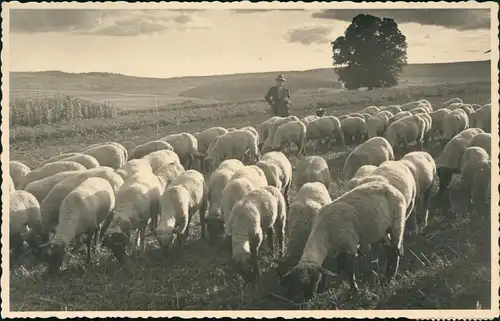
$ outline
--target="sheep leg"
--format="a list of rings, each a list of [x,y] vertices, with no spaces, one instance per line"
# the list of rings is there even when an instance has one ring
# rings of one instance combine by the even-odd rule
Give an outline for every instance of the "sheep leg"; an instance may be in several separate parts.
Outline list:
[[[437,173],[439,180],[439,181],[438,199],[441,200],[444,192],[448,187],[451,181],[453,174],[452,170],[448,168],[439,168],[437,169]]]
[[[91,253],[92,243],[94,236],[95,231],[90,229],[87,232],[86,239],[87,253],[86,260],[86,264],[89,264],[91,261]]]
[[[269,229],[268,227],[267,234],[268,248],[270,249],[273,254],[274,252],[274,227],[270,227]]]
[[[387,246],[386,244],[385,248],[386,252],[386,266],[385,283],[386,285],[390,283],[393,279],[397,272],[399,264],[399,260],[400,258],[398,248],[393,246]]]
[[[144,257],[145,253],[145,234],[146,226],[143,227],[138,230],[139,246],[139,257]]]
[[[12,263],[19,258],[23,251],[23,244],[24,242],[22,237],[20,233],[13,235],[10,236],[11,257],[11,259]]]
[[[114,214],[114,212],[110,212],[106,217],[104,221],[101,226],[101,228],[99,234],[99,239],[103,240],[102,239],[104,236],[104,234],[108,228],[112,221]]]
[[[359,290],[358,286],[356,282],[355,275],[356,265],[357,261],[356,254],[346,253],[345,260],[345,269],[348,275],[351,291],[356,292]]]
[[[258,265],[258,253],[260,241],[259,235],[255,235],[249,239],[250,243],[251,259],[252,264],[253,276],[255,282],[259,282],[260,276]]]
[[[96,226],[95,233],[94,231],[93,237],[94,235],[93,240],[93,245],[92,247],[93,253],[95,256],[95,253],[97,246],[99,235],[99,226]]]
[[[201,230],[201,238],[204,239],[206,238],[206,213],[208,206],[207,201],[203,201],[203,202],[200,207],[199,211]]]
[[[285,238],[285,229],[286,223],[280,219],[279,218],[275,224],[276,232],[276,236],[278,240],[278,244],[279,256],[282,257],[284,256]]]
[[[338,271],[340,276],[340,280],[343,280],[344,273],[346,265],[346,253],[343,252],[339,254],[337,258]]]
[[[418,224],[420,228],[421,233],[423,229],[427,227],[428,220],[428,216],[430,204],[431,195],[433,190],[433,186],[432,185],[424,192],[420,202],[420,207],[421,207],[418,213],[417,220],[417,224]]]

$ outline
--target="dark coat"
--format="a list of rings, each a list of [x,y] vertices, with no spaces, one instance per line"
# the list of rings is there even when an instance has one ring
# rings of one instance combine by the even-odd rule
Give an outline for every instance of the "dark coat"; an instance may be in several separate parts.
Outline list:
[[[291,107],[291,102],[290,91],[287,87],[283,86],[280,88],[277,86],[272,86],[269,90],[265,97],[265,99],[271,107],[273,112],[274,116],[286,117],[289,116],[289,111]]]

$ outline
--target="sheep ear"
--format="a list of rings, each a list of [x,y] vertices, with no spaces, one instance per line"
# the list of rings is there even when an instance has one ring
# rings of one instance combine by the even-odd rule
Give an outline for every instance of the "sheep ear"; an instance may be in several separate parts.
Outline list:
[[[322,274],[328,276],[335,277],[338,276],[334,273],[322,267],[320,267],[319,270]]]

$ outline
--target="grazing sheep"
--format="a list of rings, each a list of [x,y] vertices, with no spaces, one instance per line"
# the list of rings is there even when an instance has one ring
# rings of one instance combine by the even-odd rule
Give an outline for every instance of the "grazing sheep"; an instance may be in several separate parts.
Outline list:
[[[86,169],[84,166],[76,162],[68,161],[58,161],[53,163],[49,163],[39,168],[35,169],[31,171],[27,174],[19,185],[19,189],[23,189],[30,183],[53,175],[61,172],[72,171],[85,171]]]
[[[297,152],[299,156],[305,153],[306,137],[306,126],[300,121],[292,121],[282,125],[278,127],[275,133],[272,145],[264,146],[262,150],[263,153],[273,151],[283,150],[287,145],[289,150],[290,150],[292,142],[297,145]],[[329,116],[320,118],[323,119],[329,117]]]
[[[30,193],[41,203],[53,187],[60,182],[68,178],[84,172],[83,170],[77,170],[73,171],[69,171],[58,173],[30,183],[23,189]]]
[[[142,157],[142,159],[147,160],[150,165],[152,169],[153,172],[155,172],[160,168],[167,164],[177,163],[179,164],[181,163],[179,158],[177,154],[173,151],[167,150],[159,150]]]
[[[273,146],[273,142],[275,134],[278,128],[278,127],[291,121],[299,121],[299,119],[295,116],[289,116],[287,117],[281,117],[277,119],[276,119],[269,124],[269,128],[267,132],[267,136],[265,140],[259,142],[263,144],[262,145],[260,149],[263,153]]]
[[[455,109],[446,116],[443,121],[443,136],[441,137],[441,141],[442,147],[451,139],[462,131],[469,127],[469,119],[466,113],[461,109]]]
[[[418,107],[422,104],[421,103],[420,101],[411,101],[413,102],[409,102],[402,105],[400,105],[401,110],[404,111],[409,111],[414,108]]]
[[[432,123],[432,117],[427,113],[419,113],[414,116],[420,117],[424,122],[425,127],[423,130],[423,142],[425,143],[429,143],[431,139]]]
[[[402,110],[399,106],[393,105],[391,106],[389,106],[380,108],[380,111],[387,111],[395,115],[399,113],[403,111]]]
[[[279,273],[281,277],[292,267],[298,263],[302,254],[306,241],[310,234],[313,223],[317,213],[321,208],[332,201],[327,189],[321,182],[311,182],[303,185],[298,192],[295,199],[291,205],[288,213],[287,234],[287,250],[284,259],[279,264]]]
[[[233,206],[231,215],[228,223],[231,236],[232,258],[237,270],[247,282],[255,282],[259,279],[258,256],[258,251],[263,240],[265,233],[268,241],[268,248],[274,252],[274,237],[275,233],[278,240],[279,256],[283,257],[286,222],[286,207],[284,198],[280,191],[274,186],[266,186],[252,191],[247,194]]]
[[[309,115],[311,116],[307,116],[300,120],[307,126],[311,121],[313,121],[319,119],[320,117],[316,115]]]
[[[130,242],[130,236],[132,231],[138,229],[139,231],[135,242],[139,247],[139,255],[142,256],[145,251],[145,230],[148,222],[151,218],[151,226],[156,227],[160,210],[160,203],[162,192],[164,188],[159,178],[152,173],[142,172],[134,175],[127,180],[116,192],[116,207],[114,212],[109,215],[103,225],[101,232],[101,236],[103,236],[103,245],[110,249],[118,261],[124,266],[126,257],[125,248]]]
[[[344,179],[348,180],[352,178],[360,167],[364,165],[372,165],[377,166],[388,160],[394,160],[394,153],[391,145],[384,137],[375,137],[366,141],[362,144],[356,147],[346,158],[343,168]]]
[[[259,135],[259,142],[258,146],[259,150],[261,150],[265,141],[266,141],[270,133],[272,125],[275,122],[282,119],[282,117],[276,116],[274,116],[265,121],[261,123],[258,129]]]
[[[197,138],[198,142],[198,150],[201,154],[206,155],[207,152],[210,145],[215,139],[217,137],[228,133],[228,130],[222,127],[211,127],[200,132]]]
[[[438,199],[441,199],[444,192],[448,187],[453,175],[460,173],[460,163],[463,155],[473,137],[484,132],[482,129],[476,128],[470,128],[464,130],[452,138],[445,146],[442,152],[436,160],[437,172],[439,179]]]
[[[346,145],[358,144],[362,143],[365,134],[366,128],[366,120],[356,117],[349,117],[340,121],[342,131]]]
[[[236,171],[243,168],[244,164],[238,160],[234,159],[223,161],[211,175],[208,182],[208,196],[209,204],[208,213],[206,217],[206,222],[209,241],[213,243],[215,240],[217,235],[223,235],[224,231],[222,222],[223,222],[221,206],[222,206],[222,200],[223,190]]]
[[[234,131],[217,137],[214,141],[212,146],[208,150],[205,159],[210,170],[211,171],[218,167],[221,162],[227,159],[237,159],[242,161],[243,163],[248,164],[255,162],[260,158],[260,154],[256,137],[248,131]]]
[[[185,172],[185,168],[180,164],[176,163],[171,163],[173,164],[167,164],[163,166],[153,173],[160,179],[161,184],[164,188],[168,187],[170,184],[176,180],[178,176]]]
[[[28,239],[29,244],[32,250],[36,252],[38,244],[37,241],[36,236],[41,236],[43,232],[41,221],[40,206],[38,201],[30,192],[20,190],[9,193],[9,224],[10,246],[13,259],[15,259],[22,253],[24,241],[22,235],[26,233],[28,227],[31,232]]]
[[[100,165],[99,163],[93,156],[80,153],[70,153],[66,154],[63,154],[56,157],[50,158],[55,160],[51,161],[47,161],[42,164],[42,166],[56,161],[60,162],[63,161],[71,161],[76,162],[82,165],[86,168],[89,169],[99,167]],[[58,159],[53,159],[56,158]]]
[[[414,142],[416,143],[416,148],[420,150],[423,144],[425,131],[427,127],[426,123],[423,118],[416,115],[412,115],[401,119],[391,124],[387,129],[386,136],[387,140],[398,154],[402,151],[407,152],[408,148],[408,145]]]
[[[327,163],[323,157],[317,156],[308,156],[300,159],[299,163],[297,167],[296,178],[296,189],[299,190],[305,184],[311,182],[320,182],[324,184],[328,189],[332,179],[330,171]]]
[[[83,233],[87,233],[87,255],[86,260],[88,264],[91,259],[91,243],[94,238],[94,246],[96,245],[98,236],[99,226],[115,207],[115,197],[113,189],[111,185],[106,179],[98,177],[93,177],[87,179],[78,186],[65,197],[61,204],[59,219],[55,235],[49,242],[39,247],[45,249],[50,273],[56,272],[62,264],[66,249],[72,240]]]
[[[142,158],[145,156],[153,152],[161,150],[167,150],[174,151],[173,147],[168,142],[160,140],[153,140],[155,141],[150,141],[140,145],[136,146],[130,153],[128,161]]]
[[[313,121],[312,121],[307,125],[306,136],[306,141],[324,140],[329,142],[328,146],[332,146],[331,145],[334,139],[339,143],[343,144],[343,135],[340,122],[336,117],[332,116],[325,116]]]
[[[168,143],[172,146],[174,151],[179,157],[179,159],[184,167],[189,169],[192,168],[193,162],[197,159],[203,156],[198,150],[198,142],[196,138],[192,134],[188,133],[178,133],[169,135],[159,139]]]
[[[366,125],[367,137],[369,139],[375,137],[383,137],[389,123],[389,119],[393,116],[390,112],[386,111],[382,111],[377,114],[372,116],[366,121]]]
[[[456,110],[454,109],[458,109],[464,104],[462,103],[453,103],[449,105],[446,108],[450,110],[451,111]]]
[[[232,132],[238,130],[235,128],[227,128],[228,132]]]
[[[15,191],[15,185],[13,180],[11,176],[9,174],[9,192],[11,192]]]
[[[466,114],[470,117],[471,114],[475,113],[475,111],[473,107],[469,104],[462,104],[459,108],[466,112]]]
[[[390,118],[388,123],[389,125],[401,119],[413,115],[408,111],[403,111],[396,114],[392,117]]]
[[[491,161],[481,161],[476,164],[473,176],[471,192],[472,207],[478,214],[483,215],[488,215],[492,212],[490,211],[491,195]]]
[[[470,105],[474,110],[474,111],[482,107],[480,104],[470,104]]]
[[[439,109],[429,114],[431,115],[432,123],[432,129],[431,131],[433,136],[436,137],[442,136],[444,132],[443,129],[443,122],[447,115],[448,116],[451,111],[447,109]]]
[[[323,117],[325,114],[325,110],[324,108],[320,108],[316,110],[316,116],[321,117]]]
[[[134,159],[136,158],[129,160],[123,167],[115,171],[118,174],[122,177],[124,181],[128,180],[130,177],[137,173],[142,172],[152,172],[152,168],[148,160],[144,159]]]
[[[189,234],[189,226],[193,216],[197,212],[199,211],[201,227],[201,239],[205,238],[205,217],[207,206],[207,189],[203,175],[197,171],[193,170],[187,170],[179,175],[165,190],[161,199],[161,213],[158,225],[154,231],[150,234],[154,235],[166,254],[170,252],[174,242],[177,239],[181,251]]]
[[[407,166],[412,173],[416,184],[416,195],[415,210],[411,222],[412,222],[415,234],[419,234],[422,229],[426,228],[428,219],[428,213],[430,205],[430,199],[434,190],[433,184],[436,179],[436,165],[434,160],[429,153],[422,151],[416,151],[406,154],[400,161],[406,166]]]
[[[350,118],[354,118],[348,115],[341,115],[336,118],[340,121]],[[364,121],[364,118],[363,119]]]
[[[27,174],[31,171],[29,167],[26,165],[18,161],[10,161],[9,164],[9,169],[10,175],[14,183],[15,188],[19,190]]]
[[[82,155],[82,153],[76,152],[72,152],[70,153],[62,153],[52,157],[40,163],[38,167],[40,167],[46,164],[51,163],[65,159],[69,157],[73,157],[75,156]]]
[[[473,122],[475,127],[483,129],[486,133],[491,133],[491,114],[492,116],[491,104],[488,104],[484,105],[475,111],[473,118],[474,118]]]
[[[93,177],[100,177],[108,180],[115,192],[124,183],[123,179],[110,168],[106,167],[100,167],[93,169],[87,170],[72,177],[70,177],[56,184],[45,197],[40,204],[42,220],[42,224],[44,228],[44,240],[48,240],[50,231],[56,226],[59,220],[60,207],[62,202],[67,195],[86,180]]]
[[[300,261],[289,271],[283,277],[287,285],[287,294],[292,299],[301,294],[307,299],[313,298],[318,289],[318,285],[323,276],[337,276],[322,266],[327,256],[336,254],[340,272],[349,279],[351,290],[358,291],[354,273],[358,248],[369,250],[372,244],[380,243],[390,235],[389,245],[385,247],[387,261],[385,277],[387,283],[393,279],[397,271],[399,259],[403,254],[403,237],[405,222],[405,214],[407,206],[404,196],[393,186],[380,180],[363,184],[348,192],[320,209],[314,221],[312,229],[305,246]]]
[[[289,205],[289,189],[291,185],[292,181],[292,166],[289,160],[283,153],[279,152],[270,152],[263,155],[262,157],[256,164],[257,167],[261,168],[265,175],[269,186],[273,186],[279,189],[283,193],[285,200],[287,209]]]
[[[452,98],[448,100],[442,104],[442,108],[446,108],[450,105],[454,103],[458,103],[462,104],[463,103],[462,99],[458,98]]]
[[[411,109],[409,112],[413,115],[415,115],[421,113],[428,113],[428,109],[424,107],[418,107]]]
[[[353,178],[350,179],[346,184],[346,190],[350,190],[354,188],[359,185],[359,180],[370,175],[377,169],[377,166],[371,165],[362,165],[356,172]]]
[[[473,137],[469,143],[469,147],[477,146],[483,148],[488,154],[491,158],[491,134],[489,133],[481,133]]]
[[[92,156],[98,161],[101,166],[108,166],[112,168],[117,169],[121,168],[126,162],[128,158],[128,153],[126,149],[120,144],[113,142],[108,143],[100,144],[93,145],[79,152],[81,153]]]
[[[360,112],[361,114],[366,113],[373,115],[377,114],[380,110],[377,106],[370,106],[363,108]]]
[[[365,120],[366,122],[367,118],[360,113],[351,113],[349,114],[348,115],[348,116],[353,117],[357,117]]]
[[[258,143],[259,145],[259,132],[252,126],[245,126],[241,128],[238,130],[243,131],[248,131],[254,135],[255,136]]]

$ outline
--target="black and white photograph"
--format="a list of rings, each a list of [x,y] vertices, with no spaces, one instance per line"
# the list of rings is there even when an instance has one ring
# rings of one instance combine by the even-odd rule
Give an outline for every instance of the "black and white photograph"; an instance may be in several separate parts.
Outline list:
[[[492,319],[499,316],[499,31],[497,2],[272,2],[153,2],[133,3],[111,2],[2,2],[2,111],[2,241],[1,317],[337,317],[457,319]]]

